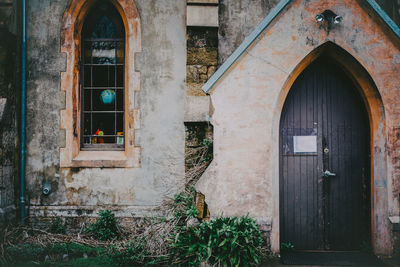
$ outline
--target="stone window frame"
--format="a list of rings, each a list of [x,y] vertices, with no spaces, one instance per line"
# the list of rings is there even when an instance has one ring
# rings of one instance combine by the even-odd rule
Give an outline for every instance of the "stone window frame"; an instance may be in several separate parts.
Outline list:
[[[79,64],[81,45],[81,31],[87,13],[96,0],[71,0],[63,16],[61,32],[61,52],[65,53],[67,62],[66,67],[66,71],[61,73],[61,90],[65,92],[66,101],[65,104],[65,109],[60,111],[61,115],[61,119],[60,128],[65,131],[65,140],[64,147],[60,148],[60,167],[140,167],[140,147],[135,146],[135,130],[139,129],[140,125],[140,114],[139,110],[135,109],[134,102],[135,91],[140,90],[140,73],[135,71],[134,57],[136,53],[141,51],[140,17],[135,5],[132,0],[109,0],[115,7],[121,16],[125,29],[125,120],[124,125],[126,134],[125,141],[125,146],[123,151],[82,151],[80,146],[81,116],[81,107],[79,89],[80,89],[79,80],[80,75]]]

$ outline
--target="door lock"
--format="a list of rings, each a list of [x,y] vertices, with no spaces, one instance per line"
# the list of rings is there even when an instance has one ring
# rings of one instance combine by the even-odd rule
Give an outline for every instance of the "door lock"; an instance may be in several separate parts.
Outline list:
[[[326,177],[335,177],[336,175],[336,173],[333,173],[328,170],[327,170],[323,172],[323,176]]]
[[[323,150],[325,154],[329,153],[329,149],[328,148],[324,148],[324,150]]]

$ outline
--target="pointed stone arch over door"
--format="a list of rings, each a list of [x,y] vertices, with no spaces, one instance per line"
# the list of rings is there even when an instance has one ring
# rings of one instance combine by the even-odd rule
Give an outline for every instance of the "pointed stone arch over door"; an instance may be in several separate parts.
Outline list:
[[[356,250],[365,244],[371,244],[370,191],[370,130],[367,110],[355,84],[335,61],[327,57],[321,57],[309,65],[297,78],[289,92],[282,111],[280,126],[280,237],[281,243],[292,243],[297,250]]]

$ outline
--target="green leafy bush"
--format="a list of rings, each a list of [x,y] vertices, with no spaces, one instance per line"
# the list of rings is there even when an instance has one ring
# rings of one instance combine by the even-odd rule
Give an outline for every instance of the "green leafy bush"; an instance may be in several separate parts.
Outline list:
[[[109,240],[114,240],[118,238],[119,238],[120,233],[118,227],[114,214],[109,210],[104,210],[99,212],[99,216],[100,216],[96,221],[96,222],[89,225],[90,226],[85,229],[85,232],[90,233],[97,239],[100,240],[104,241]]]
[[[254,219],[245,216],[243,217],[226,217],[204,222],[197,226],[193,227],[182,227],[173,237],[171,245],[171,252],[174,259],[175,263],[188,263],[192,266],[196,266],[202,262],[206,262],[210,264],[217,264],[223,266],[253,266],[259,264],[261,260],[263,245],[263,240],[261,232]]]
[[[190,188],[188,191],[184,191],[179,193],[175,195],[174,199],[174,203],[177,205],[181,204],[182,205],[186,207],[187,207],[193,204],[194,200],[193,198],[194,192],[194,188]]]
[[[190,206],[186,209],[185,215],[188,217],[186,218],[197,218],[198,213],[199,213],[195,206],[192,205]]]
[[[191,187],[186,190],[175,195],[174,200],[174,217],[179,220],[179,225],[184,225],[186,220],[189,218],[196,218],[198,213],[198,212],[195,206],[194,195],[195,195],[195,191],[193,187]]]
[[[57,218],[53,220],[51,225],[50,226],[49,231],[50,233],[61,234],[65,234],[66,232],[66,228],[63,222],[60,218]]]

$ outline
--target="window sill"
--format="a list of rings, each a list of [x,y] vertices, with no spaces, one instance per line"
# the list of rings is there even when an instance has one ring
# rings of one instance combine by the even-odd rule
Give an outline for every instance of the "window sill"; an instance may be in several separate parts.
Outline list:
[[[124,151],[80,151],[78,155],[72,160],[72,167],[128,167],[128,159]]]

